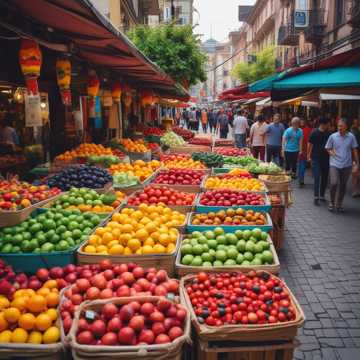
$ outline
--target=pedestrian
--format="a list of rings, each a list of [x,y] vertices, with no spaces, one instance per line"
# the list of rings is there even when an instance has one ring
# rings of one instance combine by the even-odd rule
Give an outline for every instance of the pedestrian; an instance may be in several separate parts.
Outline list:
[[[12,145],[14,147],[15,145],[19,145],[19,138],[16,131],[13,126],[14,126],[15,117],[13,113],[7,113],[2,120],[1,124],[0,133],[0,142],[4,144]]]
[[[352,174],[352,197],[356,197],[360,196],[360,169],[355,170],[357,169],[354,168]],[[358,145],[358,153],[360,157],[360,122],[358,118],[357,118],[353,120],[351,131],[355,137]]]
[[[197,107],[195,114],[196,112],[196,119],[195,128],[194,130],[198,131],[199,129],[201,118],[201,110],[198,108]]]
[[[326,144],[330,135],[329,129],[330,121],[327,117],[321,117],[316,121],[319,125],[317,129],[314,129],[310,135],[307,150],[307,159],[311,163],[314,180],[314,203],[317,207],[320,201],[325,201],[325,192],[328,184],[329,166],[329,155],[325,147]]]
[[[229,131],[229,123],[228,116],[224,113],[224,109],[222,108],[221,107],[217,121],[218,126],[220,133],[220,138],[225,139],[226,139]]]
[[[208,120],[210,131],[210,133],[213,133],[213,130],[216,131],[216,116],[214,110],[215,109],[210,109],[208,113]]]
[[[266,133],[267,134],[266,155],[266,161],[269,162],[273,161],[280,166],[281,147],[282,141],[282,137],[285,130],[284,126],[280,121],[280,114],[276,113],[273,117],[273,122],[268,125]]]
[[[239,110],[238,109],[236,117],[235,115],[233,126],[234,130],[235,143],[237,148],[242,148],[246,147],[246,142],[247,130],[249,127],[247,119],[244,115],[245,115],[244,110]]]
[[[251,150],[253,155],[257,160],[260,156],[260,160],[263,161],[265,160],[265,152],[266,136],[267,126],[268,126],[265,121],[265,119],[263,115],[258,115],[256,119],[256,122],[251,126],[250,133],[250,142]]]
[[[303,135],[302,131],[299,127],[300,123],[300,119],[297,117],[293,117],[291,121],[290,127],[286,129],[283,135],[282,150],[283,156],[285,159],[285,167],[286,171],[290,171],[293,179],[296,179],[297,165],[298,157],[302,150],[302,141]]]
[[[190,111],[188,109],[184,109],[186,110],[183,113],[183,118],[184,118],[187,129],[189,129],[189,125]]]
[[[196,116],[196,111],[194,107],[190,112],[189,115],[189,129],[192,130],[196,130],[196,121],[197,123]]]
[[[330,155],[330,168],[329,172],[330,176],[330,202],[328,208],[332,213],[335,209],[339,212],[343,212],[343,201],[346,190],[346,186],[351,173],[352,169],[358,170],[359,163],[358,146],[355,136],[349,131],[350,127],[346,119],[340,118],[337,125],[338,131],[331,135],[328,140],[325,147]]]
[[[298,169],[299,187],[303,187],[305,184],[304,182],[307,164],[307,148],[310,135],[312,131],[312,127],[309,127],[308,123],[305,119],[301,119],[300,122],[300,127],[303,133],[302,144],[302,152],[300,152],[299,156]]]
[[[207,133],[207,129],[208,117],[207,110],[204,108],[201,113],[201,122],[202,128],[204,133]]]

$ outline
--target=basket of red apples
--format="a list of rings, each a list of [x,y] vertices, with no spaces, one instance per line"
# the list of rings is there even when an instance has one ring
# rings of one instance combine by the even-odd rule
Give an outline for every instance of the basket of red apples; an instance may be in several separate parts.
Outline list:
[[[186,306],[190,310],[192,322],[199,338],[204,341],[222,340],[229,341],[287,341],[294,340],[297,334],[298,328],[302,326],[305,320],[304,314],[298,302],[283,280],[265,271],[252,271],[247,273],[235,272],[213,273],[200,272],[196,275],[189,275],[182,278],[180,284],[180,292]]]
[[[190,316],[188,312],[181,304],[177,304],[163,297],[150,296],[115,298],[82,303],[76,312],[74,322],[70,332],[72,354],[75,359],[104,358],[131,359],[140,356],[149,360],[181,359],[183,346],[190,338]]]

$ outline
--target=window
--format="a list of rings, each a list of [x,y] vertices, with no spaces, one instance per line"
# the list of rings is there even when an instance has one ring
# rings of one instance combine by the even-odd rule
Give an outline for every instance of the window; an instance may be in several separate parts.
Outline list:
[[[345,0],[335,0],[335,26],[338,26],[344,23],[345,21]]]

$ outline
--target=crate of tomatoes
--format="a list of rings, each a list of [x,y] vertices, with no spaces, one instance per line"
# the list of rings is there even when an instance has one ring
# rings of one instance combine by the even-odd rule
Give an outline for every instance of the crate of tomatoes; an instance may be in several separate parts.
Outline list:
[[[189,275],[181,279],[180,291],[185,303],[191,314],[192,323],[200,340],[205,341],[219,340],[248,342],[271,341],[291,341],[296,337],[298,330],[303,324],[305,320],[305,316],[297,300],[283,280],[265,271],[251,271],[246,274],[239,272],[207,273],[201,272],[196,275]]]

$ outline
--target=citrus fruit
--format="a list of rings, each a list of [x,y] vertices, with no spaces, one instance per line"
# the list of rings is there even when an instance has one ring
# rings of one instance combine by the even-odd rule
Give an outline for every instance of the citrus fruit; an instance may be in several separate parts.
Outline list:
[[[27,331],[21,328],[16,328],[12,333],[11,338],[11,342],[14,343],[26,343],[28,338],[28,334]]]
[[[0,331],[6,330],[8,328],[8,324],[7,320],[6,320],[3,312],[1,312],[0,315]]]
[[[14,307],[11,307],[4,310],[4,316],[7,322],[12,323],[16,323],[20,317],[21,315],[21,313],[19,309]]]
[[[52,308],[57,306],[59,302],[59,295],[56,293],[51,293],[47,295],[46,298],[47,307],[48,307]]]
[[[46,307],[46,300],[44,296],[36,294],[37,295],[31,296],[27,302],[27,307],[30,311],[34,313],[38,313],[44,311]]]
[[[56,320],[58,315],[57,316],[57,312],[56,309],[52,308],[50,310],[49,308],[46,312],[46,314],[50,317],[52,321],[55,321]]]
[[[26,330],[30,330],[34,328],[35,324],[36,318],[33,314],[29,313],[24,313],[26,314],[22,314],[19,319],[18,322],[19,327],[20,327]]]
[[[0,333],[0,343],[6,343],[11,341],[12,332],[9,330],[5,330],[1,332]]]
[[[42,342],[42,333],[34,330],[35,331],[31,331],[28,338],[28,343],[37,344],[41,344]]]
[[[60,338],[60,333],[59,329],[55,326],[51,326],[44,332],[43,337],[42,339],[44,344],[56,343]]]
[[[36,321],[35,323],[36,329],[40,331],[44,331],[48,329],[51,325],[52,324],[52,320],[50,316],[49,315],[45,313],[41,313],[36,317]]]

